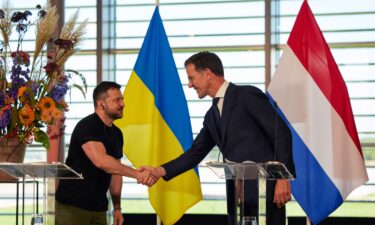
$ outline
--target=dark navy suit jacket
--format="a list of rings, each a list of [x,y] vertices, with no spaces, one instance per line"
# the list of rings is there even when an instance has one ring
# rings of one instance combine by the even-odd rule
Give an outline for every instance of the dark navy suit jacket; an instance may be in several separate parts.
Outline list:
[[[235,162],[241,162],[249,160],[256,162],[279,161],[285,164],[289,171],[295,174],[292,152],[292,142],[291,133],[289,129],[279,116],[276,117],[276,111],[271,105],[266,95],[259,89],[253,86],[238,86],[230,83],[224,97],[224,101],[221,118],[220,132],[216,129],[213,107],[208,110],[204,118],[203,127],[195,139],[190,149],[174,160],[162,165],[166,171],[166,175],[163,179],[168,180],[192,168],[202,161],[214,146],[217,145],[222,153],[225,159]],[[251,193],[257,190],[256,185],[249,185],[246,189],[246,193]],[[273,197],[273,189],[274,183],[267,191],[267,195],[272,202]],[[257,198],[256,192],[247,200],[251,202],[256,202]],[[229,214],[233,213],[232,204],[228,204],[228,210]],[[275,156],[275,140],[277,152]]]

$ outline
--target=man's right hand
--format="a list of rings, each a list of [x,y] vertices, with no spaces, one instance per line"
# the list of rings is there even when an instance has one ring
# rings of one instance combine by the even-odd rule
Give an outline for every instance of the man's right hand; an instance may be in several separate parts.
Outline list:
[[[148,186],[151,186],[157,182],[157,180],[166,175],[166,172],[164,168],[160,166],[158,167],[145,166],[141,166],[139,169],[139,171],[144,172],[149,174],[149,176],[153,178],[155,182],[152,182],[151,183],[152,179],[140,180],[137,179],[138,183],[141,183]]]
[[[140,167],[140,169],[138,170],[135,178],[137,179],[137,183],[139,183],[150,187],[151,186],[157,182],[158,179],[159,178],[152,174],[153,168],[151,167]]]

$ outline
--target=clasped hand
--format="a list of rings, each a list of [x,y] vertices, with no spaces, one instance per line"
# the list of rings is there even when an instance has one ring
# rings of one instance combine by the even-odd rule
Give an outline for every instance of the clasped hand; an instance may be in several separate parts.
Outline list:
[[[156,183],[160,177],[164,176],[165,174],[165,170],[161,167],[141,166],[137,172],[136,178],[138,184],[142,184],[147,186],[150,187]]]

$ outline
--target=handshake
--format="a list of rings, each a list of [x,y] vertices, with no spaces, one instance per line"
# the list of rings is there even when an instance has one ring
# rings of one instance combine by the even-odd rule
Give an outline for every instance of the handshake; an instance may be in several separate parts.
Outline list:
[[[160,166],[156,167],[146,166],[142,166],[136,171],[136,175],[135,177],[137,181],[138,184],[142,184],[147,186],[150,187],[156,183],[159,179],[161,177],[167,174],[164,168]]]

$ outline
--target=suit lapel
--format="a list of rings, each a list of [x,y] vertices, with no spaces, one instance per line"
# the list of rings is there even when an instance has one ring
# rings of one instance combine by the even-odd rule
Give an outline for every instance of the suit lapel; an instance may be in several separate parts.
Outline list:
[[[225,140],[226,134],[226,130],[228,122],[231,112],[232,108],[236,105],[238,100],[237,98],[237,94],[236,87],[234,84],[230,83],[224,97],[224,102],[222,111],[221,122],[221,132],[222,136],[221,138],[222,142],[222,146],[224,146],[226,139]]]
[[[222,140],[220,136],[219,131],[216,124],[215,113],[213,107],[211,107],[209,112],[210,114],[208,118],[209,122],[208,120],[209,131],[210,130],[214,140],[216,144],[220,147],[221,145],[221,140]]]

